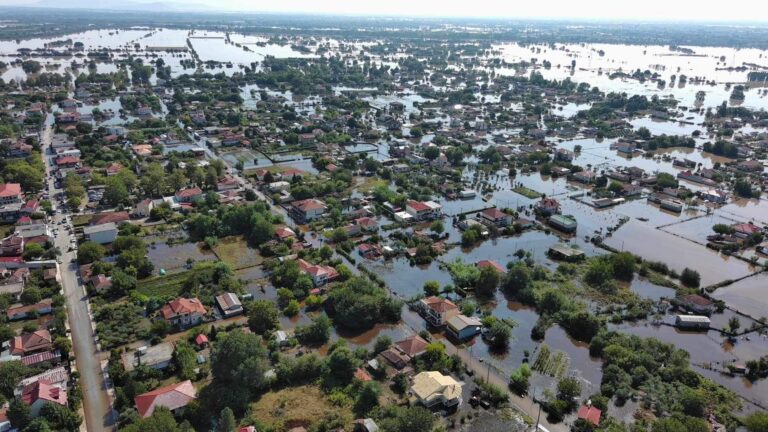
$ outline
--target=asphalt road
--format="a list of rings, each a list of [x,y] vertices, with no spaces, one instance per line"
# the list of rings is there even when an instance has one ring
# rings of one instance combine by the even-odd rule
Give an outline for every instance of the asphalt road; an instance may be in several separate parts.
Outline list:
[[[110,398],[107,392],[105,378],[102,372],[91,319],[88,308],[88,301],[84,288],[78,283],[76,256],[76,251],[69,252],[70,242],[74,236],[68,232],[65,225],[58,224],[65,219],[65,214],[56,213],[51,220],[51,230],[58,229],[54,244],[61,250],[59,273],[65,297],[77,369],[80,375],[80,382],[83,398],[84,421],[88,432],[110,431],[114,429],[116,416],[111,407]],[[46,172],[50,173],[52,156],[48,153],[51,140],[51,128],[47,127],[43,134],[44,158],[46,165]],[[51,200],[55,203],[55,195],[62,189],[56,189],[52,180],[47,185]]]

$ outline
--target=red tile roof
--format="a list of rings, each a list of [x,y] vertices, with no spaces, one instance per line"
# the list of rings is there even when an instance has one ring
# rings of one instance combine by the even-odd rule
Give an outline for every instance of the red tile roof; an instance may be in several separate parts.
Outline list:
[[[338,276],[338,272],[332,267],[328,266],[318,265],[312,264],[302,259],[299,259],[298,262],[300,270],[312,276],[320,276],[325,275],[327,279],[332,279]]]
[[[164,319],[169,320],[183,314],[187,314],[198,313],[202,315],[206,314],[207,312],[205,308],[197,298],[188,299],[186,298],[178,298],[171,301],[161,309],[161,313]]]
[[[21,355],[35,351],[48,350],[52,349],[52,337],[48,330],[38,330],[31,333],[27,333],[14,337],[11,344],[11,354],[16,355]]]
[[[325,208],[325,204],[320,201],[315,199],[307,199],[305,200],[297,201],[292,204],[293,206],[303,212],[306,212],[310,210],[323,209]]]
[[[275,234],[278,238],[283,239],[296,236],[295,232],[291,229],[287,227],[281,227],[277,229],[276,228]]]
[[[411,357],[415,357],[425,352],[426,347],[429,343],[427,341],[418,335],[414,335],[401,341],[395,343],[395,347],[403,353]]]
[[[135,402],[139,415],[143,418],[151,416],[154,411],[158,406],[167,408],[172,411],[186,406],[193,400],[196,399],[196,391],[191,381],[187,380],[180,383],[173,384],[153,390],[135,397]]]
[[[762,230],[757,226],[750,223],[742,223],[731,226],[737,232],[751,235],[752,234],[758,233]]]
[[[63,156],[56,159],[56,164],[59,165],[71,165],[76,164],[80,162],[80,158],[73,156]]]
[[[601,414],[601,410],[592,406],[581,406],[578,411],[578,418],[586,421],[598,427],[600,423]]]
[[[419,212],[423,211],[427,211],[431,208],[422,202],[413,200],[408,200],[406,204],[407,206],[412,208],[416,211]]]
[[[27,405],[31,405],[38,400],[42,400],[59,404],[65,406],[67,405],[67,395],[66,391],[49,383],[46,380],[42,379],[28,385],[23,388],[21,398]]]
[[[700,295],[696,294],[690,294],[692,295],[687,295],[680,298],[682,302],[693,304],[699,306],[705,306],[703,307],[712,306],[713,302],[706,298]]]
[[[498,263],[492,260],[481,260],[476,263],[476,267],[481,268],[487,267],[491,267],[495,269],[500,273],[506,273],[506,269]]]
[[[423,299],[427,307],[428,307],[436,312],[441,313],[445,312],[449,310],[458,309],[458,308],[454,303],[449,300],[434,296],[432,296],[427,298]]]
[[[508,215],[494,207],[493,208],[489,208],[484,210],[482,214],[488,218],[493,220],[506,218],[507,216]]]
[[[181,190],[180,191],[176,193],[176,197],[181,198],[188,198],[195,197],[201,195],[202,195],[203,191],[199,188],[194,187],[196,188],[189,188]]]
[[[202,334],[199,334],[195,339],[195,343],[199,346],[201,346],[209,343],[209,340],[206,335]]]
[[[0,198],[16,197],[21,194],[21,188],[20,184],[16,183],[7,183],[3,184],[0,184]]]

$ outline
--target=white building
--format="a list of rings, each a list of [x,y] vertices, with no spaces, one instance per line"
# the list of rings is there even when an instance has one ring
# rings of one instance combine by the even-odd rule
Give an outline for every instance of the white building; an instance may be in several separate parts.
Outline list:
[[[118,232],[117,226],[113,221],[108,223],[99,225],[84,227],[83,232],[84,236],[89,240],[101,244],[107,244],[112,242],[117,238]]]

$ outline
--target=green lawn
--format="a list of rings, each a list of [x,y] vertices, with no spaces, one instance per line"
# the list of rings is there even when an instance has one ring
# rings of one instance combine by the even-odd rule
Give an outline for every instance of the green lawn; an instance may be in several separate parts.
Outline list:
[[[522,186],[520,186],[515,188],[514,187],[513,191],[526,197],[530,199],[533,199],[541,197],[541,193],[538,192],[529,188]]]
[[[246,240],[241,236],[230,236],[232,237],[221,238],[213,248],[213,250],[217,257],[228,264],[234,269],[239,269],[246,268],[258,265],[262,263],[263,259],[257,250],[248,247]]]
[[[178,295],[181,290],[183,284],[195,270],[191,270],[164,276],[156,276],[138,281],[137,292],[145,296],[158,298],[161,297],[174,297]]]

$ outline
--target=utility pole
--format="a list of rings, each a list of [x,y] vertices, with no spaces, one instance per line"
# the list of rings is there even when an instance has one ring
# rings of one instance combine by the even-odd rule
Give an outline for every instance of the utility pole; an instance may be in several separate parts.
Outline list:
[[[540,420],[541,408],[541,404],[539,401],[538,406],[539,404],[537,418],[536,423],[535,432],[538,432],[539,428]],[[536,402],[535,391],[534,393],[534,399],[533,397],[534,402]]]

